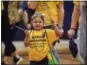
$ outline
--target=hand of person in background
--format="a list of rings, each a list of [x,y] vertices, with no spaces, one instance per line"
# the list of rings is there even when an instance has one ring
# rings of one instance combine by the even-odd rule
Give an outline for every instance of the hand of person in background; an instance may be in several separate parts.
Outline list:
[[[23,9],[20,8],[18,11],[18,15],[20,15],[20,17],[23,13]]]
[[[21,15],[22,15],[24,11],[27,6],[27,1],[23,1],[21,2],[20,0],[19,4],[20,8],[19,7],[18,14]]]
[[[73,38],[75,34],[75,30],[73,29],[69,29],[67,33],[69,38]]]

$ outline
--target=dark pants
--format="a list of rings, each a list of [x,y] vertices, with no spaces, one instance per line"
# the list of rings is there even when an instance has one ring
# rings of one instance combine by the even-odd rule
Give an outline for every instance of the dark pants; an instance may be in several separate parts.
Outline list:
[[[30,65],[48,65],[48,58],[46,56],[43,60],[39,61],[30,61]]]
[[[13,25],[9,25],[9,20],[7,10],[8,2],[3,1],[5,2],[2,4],[4,4],[4,8],[5,8],[3,12],[2,11],[1,22],[1,40],[4,42],[5,46],[5,54],[3,55],[7,56],[11,56],[12,53],[16,51],[16,49],[14,45],[13,46],[12,41],[13,37],[17,30],[15,27],[12,29],[11,29]],[[17,25],[18,25],[18,24],[17,23]]]

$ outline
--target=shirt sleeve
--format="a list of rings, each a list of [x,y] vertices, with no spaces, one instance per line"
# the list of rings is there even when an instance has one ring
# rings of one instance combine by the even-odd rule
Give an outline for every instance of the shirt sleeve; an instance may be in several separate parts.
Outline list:
[[[27,1],[24,1],[22,5],[19,7],[24,10],[27,8]]]
[[[79,6],[80,6],[80,2],[78,1],[73,1],[73,4]]]
[[[63,3],[63,1],[59,1],[55,3],[58,5],[60,4]]]
[[[54,30],[48,29],[46,29],[47,33],[47,37],[49,39],[47,39],[49,44],[50,44],[51,47],[53,43],[53,42],[57,40],[58,39],[56,35]]]

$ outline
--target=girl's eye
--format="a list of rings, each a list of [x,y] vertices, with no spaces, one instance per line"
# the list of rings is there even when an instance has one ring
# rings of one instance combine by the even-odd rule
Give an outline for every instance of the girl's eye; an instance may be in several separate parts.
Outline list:
[[[34,23],[41,23],[43,21],[34,21]]]
[[[41,23],[41,21],[38,22]]]
[[[37,21],[34,21],[34,23],[37,23]]]

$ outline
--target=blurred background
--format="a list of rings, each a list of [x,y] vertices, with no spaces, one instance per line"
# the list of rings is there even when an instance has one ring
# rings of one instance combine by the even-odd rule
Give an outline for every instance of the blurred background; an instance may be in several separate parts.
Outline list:
[[[73,9],[73,1],[64,1],[64,7],[65,13],[64,24],[64,28],[63,26],[64,30],[64,34],[62,38],[63,39],[68,39],[67,34],[67,32],[70,27],[71,21],[71,17]],[[18,30],[14,38],[15,41],[23,41],[24,39],[24,33],[20,30]],[[23,24],[23,22],[21,22],[20,27],[25,28]]]

